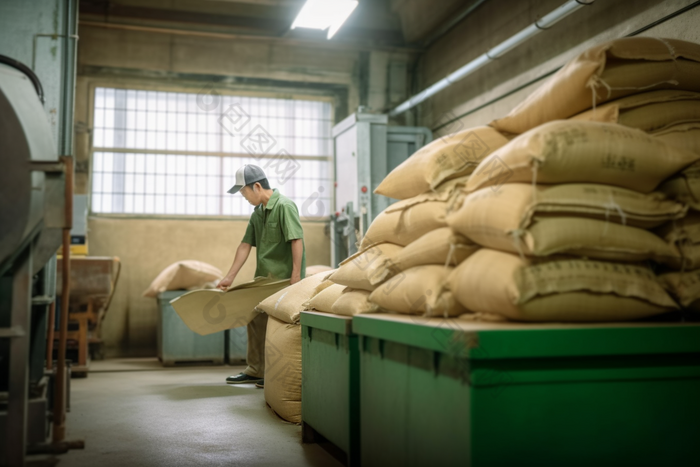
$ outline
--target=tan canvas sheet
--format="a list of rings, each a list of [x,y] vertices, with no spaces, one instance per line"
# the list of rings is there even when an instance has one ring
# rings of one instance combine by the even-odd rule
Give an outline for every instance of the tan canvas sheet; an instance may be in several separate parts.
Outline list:
[[[666,144],[658,138],[639,130],[614,124],[595,122],[565,120],[547,123],[518,137],[486,158],[469,178],[467,187],[470,192],[489,186],[497,187],[504,183],[515,183],[519,182],[549,184],[576,183],[593,183],[613,185],[644,193],[652,192],[663,180],[684,169],[699,159],[700,155]]]
[[[449,287],[463,306],[475,313],[499,313],[511,319],[521,321],[623,321],[641,318],[669,311],[677,307],[661,286],[653,272],[648,266],[613,263],[580,259],[562,259],[543,261],[526,260],[517,255],[482,248],[455,269],[449,279]]]
[[[259,303],[280,290],[289,286],[289,279],[281,280],[259,277],[252,281],[235,286],[225,292],[217,289],[201,290],[192,291],[174,299],[170,303],[183,321],[191,330],[201,335],[206,335],[247,325],[258,313],[255,309]]]
[[[520,134],[547,122],[570,117],[599,104],[640,92],[663,89],[686,90],[700,92],[700,45],[680,40],[645,37],[633,37],[613,40],[588,49],[569,62],[505,117],[494,121],[490,125],[502,132]]]

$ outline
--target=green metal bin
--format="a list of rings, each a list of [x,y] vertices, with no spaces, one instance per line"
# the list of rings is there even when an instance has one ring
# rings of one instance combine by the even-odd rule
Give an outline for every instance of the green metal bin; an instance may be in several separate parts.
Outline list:
[[[304,442],[319,441],[319,434],[342,451],[346,460],[346,465],[359,465],[359,357],[357,336],[352,333],[352,318],[324,313],[310,312],[301,312],[302,336],[302,430]]]
[[[233,328],[225,331],[227,336],[227,355],[228,363],[233,364],[238,364],[245,363],[247,359],[247,326],[241,326],[243,327]]]
[[[700,323],[628,323],[597,325],[486,323],[389,315],[362,315],[353,319],[353,331],[360,337],[360,395],[361,465],[366,466],[423,466],[427,465],[494,466],[534,465],[539,466],[700,466],[700,451],[697,440],[700,433]]]
[[[164,366],[173,366],[178,363],[193,363],[198,362],[219,365],[224,364],[225,352],[225,333],[223,332],[202,336],[190,330],[170,304],[170,301],[188,291],[182,290],[168,291],[159,293],[157,298],[159,307],[157,329],[158,357]]]

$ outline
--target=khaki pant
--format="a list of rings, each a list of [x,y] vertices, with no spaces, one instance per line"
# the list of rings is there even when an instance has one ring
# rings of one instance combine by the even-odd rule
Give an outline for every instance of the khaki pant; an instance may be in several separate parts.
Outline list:
[[[264,378],[265,362],[265,348],[266,332],[268,317],[267,313],[259,313],[247,326],[247,368],[242,372],[248,375],[254,377]]]

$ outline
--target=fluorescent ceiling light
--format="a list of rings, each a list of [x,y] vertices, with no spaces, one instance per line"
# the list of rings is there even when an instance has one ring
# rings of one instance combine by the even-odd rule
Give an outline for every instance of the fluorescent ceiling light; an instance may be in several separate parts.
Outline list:
[[[352,0],[307,0],[292,25],[292,29],[299,28],[306,28],[323,30],[328,29],[328,34],[327,38],[331,39],[358,5],[358,1]]]

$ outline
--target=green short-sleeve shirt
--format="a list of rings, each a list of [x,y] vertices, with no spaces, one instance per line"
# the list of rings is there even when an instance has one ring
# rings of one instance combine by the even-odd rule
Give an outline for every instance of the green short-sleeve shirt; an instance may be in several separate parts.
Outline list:
[[[256,207],[251,217],[242,241],[255,247],[257,263],[255,276],[267,276],[271,273],[275,278],[285,279],[291,277],[293,266],[293,258],[290,240],[303,239],[303,232],[296,203],[280,194],[275,188],[266,206],[262,204]],[[304,245],[301,268],[301,279],[305,277],[306,262]]]

